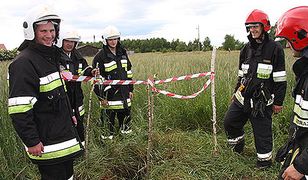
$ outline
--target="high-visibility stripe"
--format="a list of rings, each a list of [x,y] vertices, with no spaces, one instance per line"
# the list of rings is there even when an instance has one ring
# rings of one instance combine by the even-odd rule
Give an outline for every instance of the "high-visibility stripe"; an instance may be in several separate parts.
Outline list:
[[[48,75],[44,77],[40,78],[40,92],[47,92],[52,90],[62,85],[60,78],[59,72],[55,72],[53,73]]]
[[[101,106],[101,108],[106,109],[124,109],[124,105],[123,101],[108,101],[108,106]],[[127,99],[127,104],[129,108],[131,105],[131,100],[129,99]]]
[[[83,104],[82,106],[78,107],[79,113],[80,116],[84,115],[85,112]]]
[[[130,69],[128,72],[127,70],[127,76],[128,78],[132,78],[133,77],[133,73]]]
[[[114,61],[112,61],[108,63],[104,63],[105,68],[106,68],[116,65],[116,62]]]
[[[77,152],[81,150],[80,146],[76,138],[61,143],[50,145],[44,146],[44,151],[41,156],[42,157],[34,156],[28,153],[28,155],[31,159],[40,160],[45,160],[58,158],[63,157],[70,154]]]
[[[297,104],[295,104],[294,107],[293,111],[295,111],[293,112],[297,114],[295,115],[297,115],[301,118],[303,119],[307,119],[308,121],[308,111],[304,109],[303,109]]]
[[[14,106],[8,107],[8,113],[10,114],[23,113],[28,111],[32,109],[33,109],[33,105],[29,104],[28,105],[24,105]]]
[[[243,73],[243,75],[247,74],[250,66],[248,65],[250,64],[242,64],[241,67],[241,69]]]
[[[59,88],[62,84],[60,79],[56,80],[50,83],[51,84],[41,85],[40,88],[40,92],[46,92],[51,91],[57,88],[58,86]]]
[[[80,145],[78,144],[76,145],[75,145],[69,148],[65,149],[50,153],[44,153],[40,156],[36,156],[30,155],[28,152],[28,156],[32,159],[39,160],[46,160],[58,158],[66,156],[77,152],[81,150]]]
[[[21,105],[31,104],[34,105],[37,100],[36,97],[26,96],[22,97],[18,97],[10,98],[8,100],[8,106],[12,106]]]
[[[243,105],[244,105],[244,98],[239,90],[237,90],[234,95],[237,100]]]
[[[238,76],[241,77],[245,76],[244,75],[243,71],[241,70],[238,71]]]
[[[58,79],[60,79],[60,77],[59,72],[55,72],[53,73],[48,75],[44,77],[41,77],[40,80],[40,85],[45,85],[50,83]]]
[[[119,105],[123,104],[123,101],[108,101],[108,104],[111,106],[115,105]],[[127,99],[128,104],[130,102],[132,101],[129,99]]]
[[[105,69],[106,72],[109,72],[117,68],[117,65],[113,65],[113,66],[106,68]]]
[[[285,77],[277,77],[273,78],[274,82],[283,82],[287,80],[287,79],[286,75]]]
[[[287,77],[286,75],[286,71],[279,71],[277,72],[273,72],[273,78],[274,82],[281,82],[286,81]]]
[[[242,141],[243,138],[244,140],[244,133],[243,135],[232,139],[228,139],[227,138],[228,144],[232,145],[236,145],[237,144],[241,141]]]
[[[302,96],[300,95],[296,95],[295,100],[294,110],[293,108],[294,115],[293,122],[297,125],[301,127],[308,127],[308,101],[304,100]]]
[[[78,71],[78,74],[81,74],[82,70],[82,63],[79,63],[78,69],[77,73]]]
[[[127,60],[126,59],[122,59],[121,61],[122,67],[126,69],[127,71]]]
[[[272,156],[272,150],[271,152],[263,154],[257,153],[257,157],[258,161],[266,161],[271,160]]]
[[[257,71],[260,72],[264,72],[262,73],[267,72],[271,72],[273,68],[274,67],[270,64],[266,64],[260,63],[259,62]]]
[[[294,119],[293,117],[293,122],[297,125],[301,127],[303,127],[308,128],[308,120],[301,119],[300,117],[295,114]]]
[[[295,102],[295,104],[298,104],[302,109],[307,110],[308,110],[308,101],[304,100],[302,96],[300,95],[296,95]]]
[[[121,64],[127,64],[128,60],[127,62],[127,59],[122,59],[121,62]]]
[[[19,97],[9,98],[8,101],[8,110],[9,114],[21,113],[26,112],[33,108],[33,106],[36,102],[38,100],[34,97],[31,97],[28,96],[24,97]]]

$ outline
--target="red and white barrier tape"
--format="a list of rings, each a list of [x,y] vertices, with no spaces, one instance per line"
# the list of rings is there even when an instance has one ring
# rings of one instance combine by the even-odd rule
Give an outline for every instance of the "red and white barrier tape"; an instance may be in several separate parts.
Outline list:
[[[102,82],[98,79],[94,77],[84,76],[80,76],[72,75],[71,73],[67,72],[62,72],[61,74],[63,79],[66,81],[81,82],[82,82],[94,81],[94,83],[106,85],[119,85],[140,84],[148,84],[152,87],[152,91],[171,97],[181,99],[191,99],[196,97],[197,96],[206,89],[214,78],[215,74],[214,72],[208,72],[195,74],[169,78],[164,80],[153,80],[153,81],[149,79],[147,81],[135,80],[105,80]],[[169,82],[184,80],[189,80],[194,78],[203,77],[205,76],[210,76],[210,78],[203,86],[199,91],[188,96],[180,95],[163,90],[158,89],[153,85],[156,84],[161,84]]]
[[[177,98],[178,99],[191,99],[196,97],[208,87],[211,82],[212,79],[209,79],[198,92],[192,94],[187,96],[181,95],[180,95],[173,93],[163,90],[160,90],[155,87],[154,88],[154,83],[149,78],[148,80],[148,84],[152,87],[152,91],[154,91],[161,94],[165,95],[169,97]],[[213,75],[212,77],[214,77]]]
[[[182,76],[178,77],[174,77],[163,80],[156,80],[155,79],[154,84],[161,84],[169,82],[184,80],[189,80],[195,78],[203,77],[205,76],[209,76],[212,74],[214,74],[214,72],[203,72],[205,73],[201,73],[195,74]],[[62,72],[61,74],[63,79],[66,81],[80,82],[84,82],[93,81],[96,83],[100,83],[98,79],[95,77],[86,76],[82,76],[72,75],[71,73],[67,72]],[[101,83],[104,85],[120,85],[139,84],[148,84],[148,81],[136,80],[105,80]]]

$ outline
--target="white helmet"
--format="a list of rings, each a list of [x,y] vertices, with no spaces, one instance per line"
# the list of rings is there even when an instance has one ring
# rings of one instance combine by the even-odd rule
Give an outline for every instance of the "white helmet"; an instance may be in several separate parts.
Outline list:
[[[30,10],[25,21],[23,23],[24,32],[24,36],[26,40],[33,40],[35,37],[34,28],[34,24],[38,22],[47,21],[45,20],[50,20],[54,23],[56,31],[56,39],[58,36],[59,30],[59,26],[61,21],[60,17],[53,12],[50,7],[44,6],[38,6]]]
[[[62,35],[61,33],[60,36],[58,43],[56,45],[61,48],[63,44],[63,40],[66,40],[76,42],[75,46],[76,48],[81,38],[78,32],[76,31],[69,31],[65,33]]]
[[[102,35],[103,40],[103,44],[106,45],[107,45],[107,44],[106,40],[111,39],[120,39],[120,33],[118,29],[114,26],[110,26],[112,25],[108,26],[103,30],[103,37]]]

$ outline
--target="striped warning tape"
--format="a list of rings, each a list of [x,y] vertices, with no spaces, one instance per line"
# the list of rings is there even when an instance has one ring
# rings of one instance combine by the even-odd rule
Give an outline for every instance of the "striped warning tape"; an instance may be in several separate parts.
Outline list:
[[[61,74],[63,79],[66,81],[80,82],[84,82],[93,81],[98,84],[109,85],[120,85],[139,84],[148,84],[148,81],[138,80],[103,80],[103,81],[99,78],[87,76],[81,76],[73,75],[69,72],[62,72]],[[154,84],[162,84],[164,83],[177,81],[184,80],[189,80],[195,78],[197,78],[207,76],[214,74],[214,72],[203,72],[205,73],[200,73],[189,75],[182,76],[178,77],[174,77],[163,80],[156,80],[155,79]]]
[[[84,82],[93,81],[97,84],[110,85],[119,85],[140,84],[148,84],[152,87],[152,91],[165,95],[169,97],[181,99],[191,99],[196,97],[206,89],[214,78],[215,74],[214,72],[207,72],[188,75],[178,77],[174,77],[163,80],[152,80],[148,79],[147,81],[137,80],[102,80],[102,78],[91,77],[87,76],[80,76],[72,75],[71,73],[67,72],[62,72],[61,74],[63,79],[66,81],[80,82]],[[189,80],[195,78],[203,77],[205,76],[210,76],[210,78],[203,86],[199,91],[188,96],[180,95],[167,91],[158,89],[153,85],[157,84],[162,84],[164,83],[177,81],[184,80]]]
[[[163,90],[158,89],[155,87],[154,86],[154,82],[149,79],[148,80],[148,84],[152,87],[152,91],[165,95],[169,97],[180,99],[191,99],[196,97],[208,87],[211,82],[212,78],[213,78],[215,77],[213,75],[211,79],[210,79],[205,83],[201,89],[197,92],[187,96],[181,95],[180,95],[173,93]]]

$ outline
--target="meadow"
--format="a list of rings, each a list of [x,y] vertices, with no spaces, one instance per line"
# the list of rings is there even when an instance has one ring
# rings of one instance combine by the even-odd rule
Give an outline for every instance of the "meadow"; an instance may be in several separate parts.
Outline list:
[[[229,104],[237,79],[237,72],[239,51],[217,51],[215,70],[215,85],[216,99],[218,152],[214,154],[214,147],[212,131],[212,115],[211,92],[209,88],[194,99],[185,100],[175,99],[159,94],[154,94],[153,148],[151,152],[151,160],[149,172],[149,179],[162,180],[168,179],[172,180],[227,179],[276,179],[281,165],[275,162],[272,167],[266,170],[255,169],[256,155],[250,123],[245,125],[246,141],[245,152],[241,155],[231,152],[226,143],[226,138],[223,128],[223,118]],[[119,134],[112,140],[101,140],[100,136],[106,129],[99,118],[100,114],[98,99],[93,95],[91,112],[88,112],[89,98],[91,83],[83,83],[85,98],[84,103],[86,107],[86,120],[87,112],[91,115],[89,130],[89,151],[88,162],[83,156],[75,161],[75,179],[146,179],[146,164],[148,131],[147,102],[147,91],[145,85],[135,85],[132,107],[132,123],[133,133],[124,136]],[[1,61],[0,90],[0,176],[0,180],[23,179],[40,179],[37,169],[27,158],[22,144],[14,130],[7,111],[7,99],[8,95],[7,84],[7,68],[10,61]],[[182,53],[137,53],[130,56],[133,65],[134,79],[139,80],[145,80],[156,73],[157,79],[165,79],[171,77],[210,71],[211,52],[184,52]],[[294,76],[291,70],[294,59],[286,48],[286,67],[288,79],[288,87],[283,112],[273,116],[274,148],[274,155],[287,138],[289,120],[292,114],[293,102],[291,91],[294,84]],[[187,81],[181,81],[162,84],[155,87],[184,95],[189,95],[199,90],[208,79],[208,76]],[[93,57],[86,57],[90,64]]]

